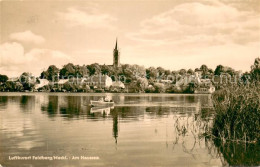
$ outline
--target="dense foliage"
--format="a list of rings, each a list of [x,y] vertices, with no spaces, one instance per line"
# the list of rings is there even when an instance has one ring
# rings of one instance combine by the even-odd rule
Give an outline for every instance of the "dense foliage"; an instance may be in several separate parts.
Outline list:
[[[237,85],[231,85],[220,90],[214,93],[213,96],[214,105],[216,113],[215,117],[212,131],[213,135],[223,140],[233,140],[251,142],[259,141],[260,137],[260,84],[257,82],[249,84],[243,85],[245,84]]]
[[[5,83],[8,79],[9,78],[5,75],[1,75],[0,73],[0,83]]]
[[[260,59],[257,58],[251,68],[251,72],[243,75],[240,82],[233,84],[227,85],[218,91],[213,94],[213,98],[215,110],[216,112],[212,132],[214,136],[222,140],[227,140],[249,142],[260,142],[260,82],[259,78],[260,74]]]
[[[202,65],[194,70],[190,69],[181,69],[177,71],[172,71],[159,67],[152,67],[146,68],[143,66],[138,65],[122,64],[120,68],[116,68],[110,65],[100,65],[96,63],[88,65],[75,65],[71,63],[66,64],[60,69],[54,65],[50,65],[47,70],[43,71],[38,78],[33,76],[29,73],[25,72],[18,79],[14,80],[8,81],[8,77],[4,75],[0,75],[0,91],[34,91],[36,85],[40,83],[40,79],[46,79],[52,83],[41,88],[42,91],[67,91],[80,92],[86,90],[81,86],[71,82],[71,86],[65,85],[61,87],[54,84],[61,79],[69,79],[86,77],[101,74],[110,76],[113,81],[120,81],[124,83],[129,91],[126,92],[136,92],[159,93],[192,93],[196,87],[196,83],[192,82],[188,83],[179,83],[184,77],[193,75],[197,72],[201,73],[201,78],[207,78],[212,79],[212,82],[217,89],[224,88],[226,83],[218,82],[214,84],[213,79],[214,77],[217,82],[216,76],[228,75],[228,77],[237,76],[245,81],[250,80],[258,80],[260,75],[259,62],[259,57],[253,66],[251,71],[240,76],[240,72],[228,67],[218,65],[215,70],[209,69],[206,65]],[[122,90],[112,89],[118,92],[122,92]],[[164,79],[167,82],[163,82]]]

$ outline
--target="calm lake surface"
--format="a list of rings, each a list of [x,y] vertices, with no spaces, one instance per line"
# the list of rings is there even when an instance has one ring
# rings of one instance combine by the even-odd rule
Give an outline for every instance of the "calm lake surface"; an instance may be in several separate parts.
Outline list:
[[[211,140],[207,140],[201,135],[209,125],[211,121],[212,114],[209,110],[203,115],[199,114],[205,108],[209,108],[212,104],[210,95],[184,95],[162,94],[109,94],[116,103],[113,108],[91,108],[89,105],[90,100],[96,100],[105,94],[41,93],[0,93],[0,164],[5,167],[32,167],[36,166],[57,167],[104,166],[113,166],[117,167],[128,166],[150,166],[154,167],[165,166],[221,166],[229,164]],[[42,156],[46,157],[59,156],[66,156],[68,160],[10,160],[9,157]],[[97,157],[100,159],[82,159],[80,160],[72,159],[74,157]]]

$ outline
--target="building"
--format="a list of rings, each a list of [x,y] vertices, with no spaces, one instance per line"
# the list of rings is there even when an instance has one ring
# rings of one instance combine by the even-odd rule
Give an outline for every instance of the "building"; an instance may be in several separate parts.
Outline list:
[[[120,63],[120,53],[117,46],[117,40],[116,38],[116,43],[113,53],[113,66],[117,68],[121,66]]]
[[[170,80],[167,80],[169,79],[163,80],[163,79],[158,81],[161,83],[166,84],[170,84],[174,81]]]
[[[109,88],[112,84],[112,80],[109,76],[105,75],[93,75],[95,76],[91,76],[87,78],[82,79],[82,81],[80,82],[84,83],[82,82],[86,83],[86,85],[92,86],[94,88]]]
[[[124,89],[125,87],[124,83],[120,81],[116,81],[112,83],[112,87],[115,88],[117,88]]]
[[[69,79],[59,79],[59,82],[58,80],[57,84],[62,85],[69,81]]]
[[[39,79],[39,81],[38,79],[39,83],[35,85],[35,89],[38,89],[49,84],[49,81],[46,79]]]

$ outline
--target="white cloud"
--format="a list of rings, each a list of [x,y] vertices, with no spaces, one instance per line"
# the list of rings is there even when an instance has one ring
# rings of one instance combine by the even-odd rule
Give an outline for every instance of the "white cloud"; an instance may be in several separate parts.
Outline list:
[[[42,36],[34,34],[34,33],[29,30],[26,30],[28,31],[13,33],[9,35],[11,36],[9,36],[12,40],[16,40],[22,42],[29,42],[33,43],[38,44],[45,42],[45,40]]]
[[[201,49],[200,47],[196,48],[187,48],[159,49],[147,49],[132,47],[124,48],[124,53],[121,57],[121,62],[124,63],[144,65],[147,67],[152,66],[156,67],[160,66],[166,68],[166,69],[177,70],[184,68],[186,69],[193,68],[191,69],[199,68],[202,64],[206,64],[209,68],[215,69],[217,65],[222,64],[222,65],[231,67],[237,70],[250,71],[250,66],[254,63],[254,59],[260,56],[259,44],[253,44],[246,46],[234,44],[229,44],[227,45],[212,46]],[[136,54],[131,54],[134,52]]]
[[[144,42],[150,42],[150,44],[159,45],[165,44],[168,45],[172,45],[191,46],[195,44],[197,46],[198,44],[208,46],[230,43],[245,44],[260,41],[260,37],[259,33],[260,29],[260,14],[253,11],[241,11],[234,7],[215,1],[212,3],[198,3],[198,2],[179,4],[172,9],[152,17],[141,22],[141,28],[139,32],[131,33],[127,34],[127,37],[133,40]]]
[[[12,42],[14,43],[5,43],[1,45],[0,46],[0,72],[1,74],[5,74],[9,76],[18,76],[23,72],[30,72],[36,76],[40,76],[39,75],[41,71],[42,73],[43,69],[47,69],[49,65],[55,65],[58,67],[60,67],[65,64],[73,61],[73,59],[69,56],[61,52],[56,50],[42,49],[35,48],[26,53],[25,54],[24,49],[22,45],[18,43]]]
[[[108,14],[98,12],[97,10],[87,10],[85,11],[74,8],[70,7],[72,8],[68,8],[66,12],[58,12],[57,14],[59,19],[67,21],[69,26],[83,26],[91,28],[104,28],[113,29],[114,27],[113,23],[116,21],[116,18]]]
[[[134,44],[124,48],[124,57],[122,57],[122,62],[142,64],[148,66],[160,66],[171,69],[190,68],[194,68],[198,67],[202,64],[206,64],[214,69],[217,65],[221,64],[229,66],[239,70],[249,70],[255,58],[260,56],[260,16],[259,12],[252,10],[240,10],[232,6],[216,1],[211,1],[204,0],[200,3],[196,2],[183,3],[173,7],[171,10],[163,12],[159,14],[144,20],[140,23],[140,30],[126,34],[126,37],[134,42]],[[133,53],[136,55],[130,55],[127,53]]]

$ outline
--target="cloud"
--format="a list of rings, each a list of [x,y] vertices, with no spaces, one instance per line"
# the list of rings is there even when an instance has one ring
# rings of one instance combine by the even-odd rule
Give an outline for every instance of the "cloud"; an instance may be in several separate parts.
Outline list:
[[[12,40],[16,40],[22,42],[28,42],[37,44],[41,44],[41,43],[45,42],[45,40],[42,36],[34,34],[34,33],[29,30],[26,30],[28,31],[13,33],[9,35],[11,36],[9,36]]]
[[[254,62],[254,58],[260,57],[259,44],[252,44],[248,46],[239,45],[235,44],[229,44],[225,45],[213,46],[202,48],[189,48],[157,49],[145,49],[133,47],[124,48],[123,56],[121,56],[121,62],[123,63],[144,65],[147,67],[152,66],[156,67],[160,66],[166,68],[166,69],[177,70],[184,68],[186,69],[193,68],[191,69],[199,68],[202,64],[206,64],[209,68],[215,69],[217,65],[222,64],[222,65],[231,67],[236,70],[249,71],[251,66]],[[134,52],[136,54],[131,54]]]
[[[60,51],[47,49],[41,49],[35,48],[26,53],[25,54],[23,46],[19,43],[14,42],[12,43],[5,43],[0,45],[0,68],[1,74],[5,74],[9,76],[18,76],[23,72],[30,72],[35,75],[38,76],[43,70],[44,69],[48,68],[48,66],[53,64],[57,66],[58,67],[60,67],[65,64],[73,61],[73,59],[69,56]]]
[[[252,10],[248,8],[244,9],[215,0],[213,1],[201,0],[201,2],[196,2],[192,1],[188,3],[184,2],[175,6],[169,10],[160,13],[144,20],[140,22],[140,28],[138,31],[127,33],[126,37],[131,40],[134,44],[124,47],[124,56],[122,56],[122,62],[142,64],[148,66],[160,66],[171,69],[177,70],[183,68],[197,68],[202,64],[206,64],[214,69],[217,65],[221,64],[232,67],[238,70],[248,71],[255,58],[260,56],[259,46],[260,48],[260,16],[259,11]]]
[[[73,27],[76,26],[84,26],[90,28],[103,28],[112,29],[114,28],[114,24],[113,24],[116,20],[117,19],[110,15],[109,14],[101,13],[95,9],[89,9],[85,11],[84,10],[80,10],[76,8],[71,8],[68,8],[66,12],[58,12],[57,15],[59,19],[63,20],[68,22],[68,25]]]
[[[154,45],[169,45],[192,46],[205,46],[218,45],[230,43],[243,44],[248,44],[260,41],[260,37],[259,33],[260,29],[260,17],[259,13],[252,11],[239,10],[232,6],[216,1],[212,1],[212,3],[200,3],[196,2],[188,3],[184,3],[176,6],[170,10],[154,16],[142,21],[140,25],[141,27],[140,31],[127,34],[127,37],[133,40],[141,42],[148,42]]]

